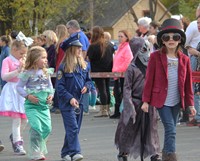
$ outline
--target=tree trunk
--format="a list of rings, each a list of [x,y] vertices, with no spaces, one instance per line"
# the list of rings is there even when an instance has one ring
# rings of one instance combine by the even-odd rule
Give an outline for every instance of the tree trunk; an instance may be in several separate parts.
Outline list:
[[[32,31],[35,36],[35,29],[37,28],[37,24],[38,16],[36,12],[35,7],[36,9],[38,5],[39,7],[39,1],[37,0],[35,0],[34,3],[33,17],[33,20]]]
[[[150,16],[153,21],[155,18],[155,17],[157,10],[157,0],[149,0]]]
[[[91,24],[90,22],[90,28],[92,29],[94,25],[93,19],[94,17],[94,4],[93,0],[91,0],[89,1],[90,11],[90,20]]]

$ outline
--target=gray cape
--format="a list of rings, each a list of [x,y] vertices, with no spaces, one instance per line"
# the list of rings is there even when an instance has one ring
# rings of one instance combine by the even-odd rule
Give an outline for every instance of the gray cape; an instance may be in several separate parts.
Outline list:
[[[142,101],[142,94],[144,83],[145,75],[138,66],[142,64],[135,61],[139,61],[137,57],[140,50],[138,49],[142,48],[145,42],[142,38],[133,38],[133,44],[129,44],[132,45],[137,46],[137,51],[132,51],[134,55],[134,59],[129,66],[125,74],[124,87],[123,94],[124,108],[121,115],[117,128],[115,135],[115,143],[117,147],[121,153],[128,153],[129,156],[135,159],[140,156],[142,160],[147,157],[160,152],[159,139],[157,129],[157,113],[155,107],[150,107],[148,113],[144,113],[141,109]],[[145,69],[144,67],[141,68]]]

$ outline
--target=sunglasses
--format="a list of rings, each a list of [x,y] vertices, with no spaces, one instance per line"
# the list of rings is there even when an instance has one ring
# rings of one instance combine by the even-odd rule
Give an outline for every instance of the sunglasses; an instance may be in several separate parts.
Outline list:
[[[174,41],[179,41],[181,39],[181,35],[178,33],[174,33],[173,35],[165,34],[162,35],[161,39],[165,42],[169,41],[171,37]]]

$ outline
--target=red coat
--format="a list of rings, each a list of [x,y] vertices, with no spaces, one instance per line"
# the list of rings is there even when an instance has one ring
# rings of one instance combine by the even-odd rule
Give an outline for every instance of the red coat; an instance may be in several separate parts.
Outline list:
[[[147,69],[145,83],[142,99],[143,102],[147,102],[151,105],[156,107],[157,108],[161,108],[164,104],[167,96],[168,80],[167,60],[167,56],[164,50],[160,51],[155,51],[155,52],[151,54]],[[194,97],[192,83],[192,72],[191,70],[189,57],[185,55],[181,52],[179,50],[178,55],[178,81],[179,91],[181,99],[182,108],[183,108],[194,105]]]

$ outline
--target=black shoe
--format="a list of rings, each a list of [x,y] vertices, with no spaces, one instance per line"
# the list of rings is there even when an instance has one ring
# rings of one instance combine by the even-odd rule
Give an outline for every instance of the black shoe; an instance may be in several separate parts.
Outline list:
[[[119,119],[120,117],[120,113],[118,114],[114,114],[110,116],[110,119]]]
[[[186,123],[190,120],[188,119],[182,119],[184,118],[180,119],[180,123]]]
[[[162,160],[158,154],[154,155],[149,159],[152,161],[162,161]]]
[[[128,161],[127,155],[119,155],[117,156],[118,160],[119,161]]]

